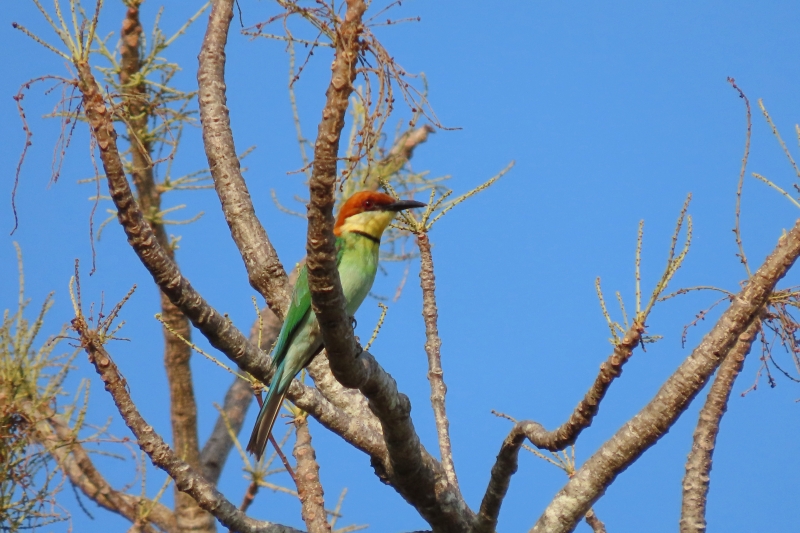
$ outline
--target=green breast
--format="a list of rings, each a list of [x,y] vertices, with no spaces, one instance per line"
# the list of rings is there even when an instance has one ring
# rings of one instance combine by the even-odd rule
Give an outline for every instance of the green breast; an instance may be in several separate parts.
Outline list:
[[[340,237],[342,247],[340,252],[339,271],[343,291],[348,303],[347,309],[348,315],[353,316],[371,289],[377,272],[379,244],[364,236],[348,232]]]

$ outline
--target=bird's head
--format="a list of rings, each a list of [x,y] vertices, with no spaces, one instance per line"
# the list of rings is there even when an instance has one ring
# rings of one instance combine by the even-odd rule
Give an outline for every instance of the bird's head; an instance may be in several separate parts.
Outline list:
[[[343,233],[357,231],[371,236],[377,239],[381,238],[383,232],[393,219],[397,212],[411,208],[425,207],[426,203],[410,200],[397,200],[387,194],[371,191],[362,191],[354,194],[345,202],[339,212],[333,233],[339,236]]]

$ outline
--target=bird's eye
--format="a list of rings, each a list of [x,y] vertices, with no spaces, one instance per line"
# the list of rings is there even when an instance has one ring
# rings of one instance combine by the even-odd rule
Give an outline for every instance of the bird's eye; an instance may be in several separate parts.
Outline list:
[[[368,199],[364,201],[363,205],[365,209],[370,209],[373,207],[374,203],[372,199]]]

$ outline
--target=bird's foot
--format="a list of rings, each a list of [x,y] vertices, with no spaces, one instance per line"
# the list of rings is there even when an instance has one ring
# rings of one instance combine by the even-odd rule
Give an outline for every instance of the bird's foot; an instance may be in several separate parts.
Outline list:
[[[355,330],[357,326],[357,321],[355,317],[351,315],[350,319],[352,328],[355,332]]]

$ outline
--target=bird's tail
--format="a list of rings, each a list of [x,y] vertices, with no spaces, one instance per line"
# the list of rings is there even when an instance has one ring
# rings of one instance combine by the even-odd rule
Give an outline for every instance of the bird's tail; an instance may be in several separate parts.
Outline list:
[[[260,411],[247,447],[247,451],[255,455],[259,461],[265,450],[268,439],[273,427],[288,388],[278,391],[278,380],[273,376],[273,387],[270,387],[266,400]]]

